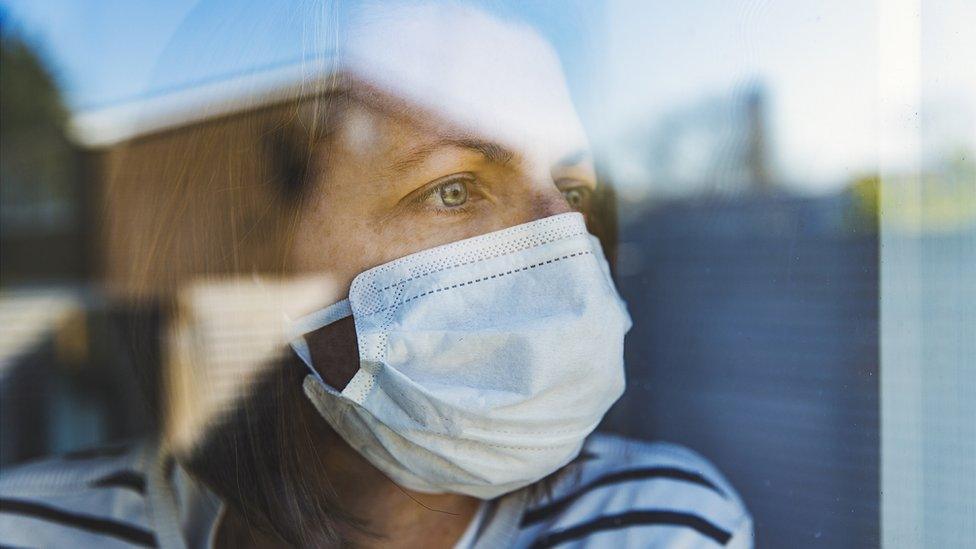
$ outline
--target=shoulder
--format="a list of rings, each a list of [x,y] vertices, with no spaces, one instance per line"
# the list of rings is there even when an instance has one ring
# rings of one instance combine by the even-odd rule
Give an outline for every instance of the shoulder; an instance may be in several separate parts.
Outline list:
[[[737,493],[712,464],[695,452],[677,445],[661,442],[643,442],[606,434],[595,434],[589,438],[579,459],[557,480],[550,492],[528,508],[521,522],[524,535],[532,539],[535,546],[548,546],[566,543],[624,546],[750,547],[752,542],[752,521]]]
[[[155,538],[149,528],[144,497],[146,489],[146,444],[134,443],[75,453],[28,463],[4,470],[0,476],[0,546],[110,546],[155,545]]]

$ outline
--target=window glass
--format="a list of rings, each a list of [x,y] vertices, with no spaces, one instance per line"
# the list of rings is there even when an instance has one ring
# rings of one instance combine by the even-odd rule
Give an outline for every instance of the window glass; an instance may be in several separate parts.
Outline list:
[[[633,323],[623,345],[627,390],[599,421],[599,431],[683,445],[704,456],[724,474],[752,517],[756,545],[776,547],[962,546],[976,538],[976,99],[975,8],[965,0],[806,3],[626,0],[413,2],[381,7],[371,2],[81,2],[0,1],[3,69],[0,92],[0,466],[9,471],[29,460],[142,437],[161,437],[174,447],[200,448],[212,426],[239,412],[277,360],[297,360],[292,321],[350,295],[357,274],[419,252],[563,213],[582,212]],[[445,358],[434,372],[403,369],[411,382],[439,384],[444,375],[473,388],[484,379]],[[535,300],[512,300],[500,314],[486,296],[481,312],[507,330],[539,310]],[[357,363],[370,348],[359,319],[341,328],[360,338],[349,359]],[[419,353],[419,344],[386,333],[393,357]],[[367,376],[355,366],[322,381],[343,386]],[[477,364],[481,356],[459,345],[438,355]],[[391,286],[430,274],[416,259]],[[446,330],[452,316],[426,311],[429,331]],[[351,308],[374,306],[387,297],[379,290]],[[490,253],[473,247],[461,264],[475,263]],[[311,363],[329,348],[304,345]],[[594,339],[613,322],[586,324]]]

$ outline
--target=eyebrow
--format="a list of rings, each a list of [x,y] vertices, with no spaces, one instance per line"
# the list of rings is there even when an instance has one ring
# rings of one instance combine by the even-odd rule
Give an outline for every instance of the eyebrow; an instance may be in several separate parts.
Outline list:
[[[511,150],[497,143],[474,139],[458,138],[445,138],[416,148],[392,164],[391,169],[396,174],[404,172],[418,165],[438,149],[446,147],[457,147],[472,150],[481,154],[487,161],[503,165],[511,162],[515,155]]]
[[[580,164],[586,161],[592,161],[592,155],[590,151],[585,149],[581,149],[565,156],[557,162],[556,161],[555,168],[560,168],[572,166]]]

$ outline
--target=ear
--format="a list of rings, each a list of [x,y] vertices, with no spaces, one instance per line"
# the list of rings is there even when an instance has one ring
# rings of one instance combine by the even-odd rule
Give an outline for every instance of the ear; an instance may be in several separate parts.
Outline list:
[[[276,191],[284,198],[289,201],[294,201],[300,198],[308,183],[312,150],[311,142],[301,129],[294,122],[290,121],[276,125],[263,133],[262,144],[266,155],[269,160],[270,183],[276,187]]]

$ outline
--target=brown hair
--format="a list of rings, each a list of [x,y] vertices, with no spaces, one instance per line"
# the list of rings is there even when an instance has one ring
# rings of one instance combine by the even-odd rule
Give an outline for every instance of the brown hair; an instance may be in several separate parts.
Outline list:
[[[176,299],[182,286],[192,280],[264,273],[276,276],[286,275],[291,236],[312,182],[322,176],[311,167],[328,160],[330,134],[340,123],[349,94],[334,90],[202,122],[184,129],[146,136],[127,145],[106,195],[125,208],[112,208],[108,228],[119,247],[109,273],[128,295],[158,301],[174,321],[180,321]],[[322,473],[327,469],[320,451],[322,440],[332,432],[304,396],[301,386],[306,370],[288,350],[260,366],[261,374],[239,390],[234,403],[206,422],[193,445],[174,449],[183,467],[214,492],[250,526],[279,541],[296,546],[329,546],[347,543],[352,534],[370,534],[365,523],[346,512]],[[616,243],[616,212],[613,190],[603,183],[592,196],[586,218],[591,232],[600,237],[611,265]],[[165,399],[171,410],[181,397],[173,372],[167,372],[170,393]],[[537,491],[544,494],[548,482],[542,482]]]
[[[256,273],[277,277],[287,275],[291,235],[311,182],[318,175],[311,173],[313,155],[328,155],[329,130],[337,126],[346,98],[329,84],[330,90],[260,106],[139,137],[100,154],[99,160],[107,178],[102,194],[105,278],[109,290],[131,310],[159,310],[164,328],[162,387],[163,432],[168,432],[195,412],[182,409],[195,395],[187,393],[187,369],[204,366],[189,362],[176,366],[172,326],[193,322],[180,302],[185,287],[201,280],[227,280]],[[257,529],[294,546],[320,546],[340,543],[360,523],[345,514],[332,493],[308,482],[308,471],[324,469],[314,445],[326,422],[309,414],[310,406],[300,390],[305,365],[295,365],[292,354],[283,354],[253,368],[261,372],[251,381],[236,387],[237,401],[193,426],[206,432],[196,433],[194,445],[169,445],[182,465]],[[160,339],[156,326],[132,326],[133,344],[146,352]],[[213,373],[190,380],[222,382]],[[147,392],[154,393],[154,376],[148,375]],[[209,392],[208,388],[191,387],[197,395]],[[232,377],[246,372],[222,372]]]

